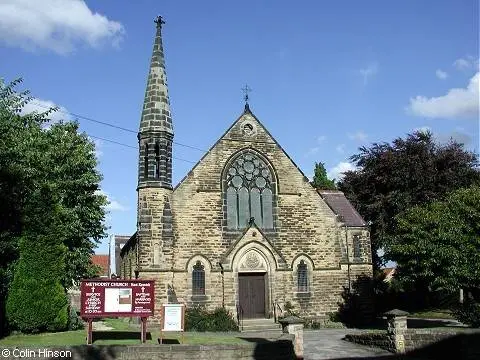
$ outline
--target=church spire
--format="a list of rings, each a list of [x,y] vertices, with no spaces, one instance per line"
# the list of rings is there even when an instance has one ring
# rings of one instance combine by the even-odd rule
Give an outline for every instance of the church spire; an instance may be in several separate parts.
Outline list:
[[[173,126],[168,93],[167,80],[162,40],[162,25],[165,23],[160,15],[155,19],[156,27],[156,32],[146,89],[138,136],[139,144],[139,161],[138,184],[139,188],[149,188],[156,187],[172,189],[172,158]]]
[[[169,133],[173,135],[173,128],[168,91],[164,54],[162,40],[162,25],[165,23],[160,15],[155,19],[156,27],[156,33],[150,67],[145,95],[142,115],[140,125],[140,132],[149,131],[161,131]]]

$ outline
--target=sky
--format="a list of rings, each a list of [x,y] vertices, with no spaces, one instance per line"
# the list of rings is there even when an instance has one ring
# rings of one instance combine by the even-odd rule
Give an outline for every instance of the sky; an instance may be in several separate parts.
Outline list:
[[[466,149],[479,153],[479,6],[477,0],[337,1],[314,1],[254,0],[234,1],[210,0],[116,1],[50,0],[0,0],[0,77],[8,82],[19,77],[24,79],[21,89],[29,89],[35,98],[24,111],[44,110],[53,104],[60,108],[52,120],[76,120],[95,143],[99,170],[103,175],[101,190],[109,199],[107,222],[109,234],[131,235],[136,231],[137,135],[155,32],[154,18],[160,14],[164,17],[163,36],[169,92],[174,125],[173,184],[177,184],[244,110],[242,86],[249,84],[250,108],[306,175],[312,177],[315,162],[323,162],[331,178],[339,179],[343,171],[355,169],[349,159],[359,148],[377,142],[389,142],[419,129],[431,130],[439,143],[454,139],[465,144]],[[108,239],[104,239],[96,253],[108,253]],[[102,125],[98,121],[128,130]]]

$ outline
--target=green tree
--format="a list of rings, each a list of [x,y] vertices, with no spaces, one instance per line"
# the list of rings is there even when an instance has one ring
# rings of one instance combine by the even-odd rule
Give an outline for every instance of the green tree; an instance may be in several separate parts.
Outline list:
[[[25,276],[17,276],[16,261],[22,262],[22,249],[28,248],[28,243],[51,241],[50,236],[41,232],[33,231],[40,216],[49,216],[49,233],[56,234],[61,241],[66,253],[58,259],[62,259],[62,272],[61,285],[65,288],[72,286],[73,281],[94,275],[95,269],[90,262],[90,256],[100,239],[106,236],[104,223],[106,198],[98,192],[101,177],[97,170],[93,144],[85,134],[78,133],[78,124],[73,122],[48,124],[49,116],[54,109],[41,113],[22,114],[22,109],[30,100],[28,92],[16,92],[15,88],[22,80],[6,84],[0,80],[0,177],[0,266],[0,299],[4,299],[14,274],[20,279]],[[49,192],[48,201],[40,201],[39,188]],[[45,205],[52,203],[53,211]],[[4,318],[0,307],[0,321]]]
[[[336,188],[334,180],[332,180],[328,179],[327,172],[323,163],[322,162],[318,163],[315,163],[313,182],[312,180],[312,186],[318,189],[327,190],[335,190]]]
[[[56,189],[48,183],[44,183],[33,191],[27,204],[29,217],[26,221],[26,228],[19,241],[20,258],[16,265],[14,278],[9,289],[6,307],[9,322],[11,326],[24,332],[57,331],[66,329],[68,318],[68,303],[65,291],[61,282],[64,276],[66,266],[65,261],[66,248],[63,243],[65,235],[63,220],[66,214],[62,214],[63,210],[58,203]]]
[[[367,222],[371,223],[372,254],[376,270],[386,261],[390,260],[387,255],[381,258],[377,255],[377,250],[383,248],[389,253],[388,249],[389,245],[388,238],[395,233],[395,223],[394,218],[411,207],[443,199],[452,191],[472,185],[480,182],[480,173],[478,169],[478,159],[476,154],[464,150],[463,145],[452,141],[445,145],[436,144],[430,132],[417,132],[408,135],[406,139],[398,138],[391,143],[375,143],[368,147],[360,147],[360,153],[350,157],[359,170],[346,172],[344,178],[338,185],[339,189],[343,191]]]
[[[435,290],[440,289],[454,292],[462,288],[480,302],[480,186],[473,186],[465,189],[460,189],[451,193],[444,201],[435,201],[423,206],[417,206],[396,217],[396,232],[389,240],[389,246],[387,252],[389,258],[398,262],[398,277],[402,282],[416,286],[425,284],[429,288]]]

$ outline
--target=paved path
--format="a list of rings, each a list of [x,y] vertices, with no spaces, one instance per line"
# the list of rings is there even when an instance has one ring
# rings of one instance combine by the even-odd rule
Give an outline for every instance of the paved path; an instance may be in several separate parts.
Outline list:
[[[393,354],[384,350],[352,343],[342,340],[346,333],[352,333],[356,331],[348,329],[324,329],[320,330],[308,330],[304,331],[304,359],[307,360],[334,359],[357,358],[362,358],[362,359],[393,355]]]

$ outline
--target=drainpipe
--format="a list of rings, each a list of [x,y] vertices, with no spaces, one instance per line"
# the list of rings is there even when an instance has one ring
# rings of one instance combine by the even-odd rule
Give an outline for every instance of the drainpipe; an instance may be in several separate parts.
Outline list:
[[[348,237],[347,226],[345,223],[345,234],[346,244],[347,262],[347,272],[348,284],[348,288],[349,294],[351,290],[351,286],[350,269],[350,257],[349,252]]]

